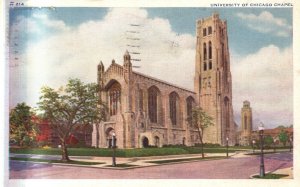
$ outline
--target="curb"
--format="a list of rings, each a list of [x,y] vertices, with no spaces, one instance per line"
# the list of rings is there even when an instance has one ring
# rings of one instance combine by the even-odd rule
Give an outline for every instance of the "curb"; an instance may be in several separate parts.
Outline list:
[[[260,178],[254,178],[255,175],[259,175],[261,173],[256,173],[249,176],[250,179],[255,179],[255,180]],[[264,173],[266,174],[270,172],[271,171],[267,171],[267,172]]]

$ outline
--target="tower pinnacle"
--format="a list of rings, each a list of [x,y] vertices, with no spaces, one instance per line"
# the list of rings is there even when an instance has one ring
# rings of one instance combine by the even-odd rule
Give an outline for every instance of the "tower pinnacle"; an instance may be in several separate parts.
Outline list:
[[[131,60],[130,54],[129,53],[127,49],[124,55],[124,63],[129,62],[131,64],[130,60]]]

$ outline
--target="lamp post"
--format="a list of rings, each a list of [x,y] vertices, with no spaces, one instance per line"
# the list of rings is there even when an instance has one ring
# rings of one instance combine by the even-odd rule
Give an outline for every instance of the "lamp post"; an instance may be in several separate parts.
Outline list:
[[[115,167],[116,167],[116,159],[115,155],[116,141],[116,136],[114,132],[112,134],[112,146],[113,150],[112,161],[112,166]]]
[[[292,147],[293,143],[292,140],[293,142],[292,135],[290,138],[290,153],[292,151]]]
[[[263,138],[264,128],[262,122],[261,124],[258,128],[259,132],[260,140],[261,156],[260,161],[260,177],[264,177],[265,175],[264,159],[263,146]]]
[[[226,156],[228,159],[228,142],[229,138],[227,136],[226,138]]]
[[[256,141],[254,140],[252,140],[252,143],[253,153],[255,152],[254,148],[255,150],[255,145]]]

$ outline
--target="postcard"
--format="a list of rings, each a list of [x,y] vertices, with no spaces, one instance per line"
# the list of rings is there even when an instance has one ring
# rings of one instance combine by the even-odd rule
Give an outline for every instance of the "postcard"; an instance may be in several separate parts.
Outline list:
[[[171,3],[157,1],[151,2],[130,0],[126,1],[22,1],[17,0],[4,2],[5,63],[4,68],[4,113],[4,144],[7,148],[3,158],[5,168],[4,181],[5,186],[44,185],[55,186],[112,186],[169,185],[176,186],[223,185],[296,186],[298,168],[297,142],[299,135],[299,121],[297,113],[299,73],[299,56],[295,51],[300,45],[295,41],[299,38],[297,20],[299,5],[296,1],[233,1],[191,2],[175,1]]]

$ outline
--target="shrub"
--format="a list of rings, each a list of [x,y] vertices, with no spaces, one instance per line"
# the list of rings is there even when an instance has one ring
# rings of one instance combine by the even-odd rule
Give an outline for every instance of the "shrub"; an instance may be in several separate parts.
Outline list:
[[[153,145],[148,145],[148,146],[144,148],[159,148],[157,146]]]
[[[204,147],[211,147],[212,148],[217,147],[221,147],[221,145],[219,144],[208,143],[204,143]],[[196,143],[195,146],[196,147],[198,147],[202,145],[200,143]]]
[[[172,145],[174,144],[166,144],[168,145],[163,145],[163,147],[174,148],[179,148],[186,147],[186,145],[180,144]]]
[[[37,146],[40,147],[48,146],[48,144],[49,146],[48,141],[39,141],[38,143],[37,141]]]

